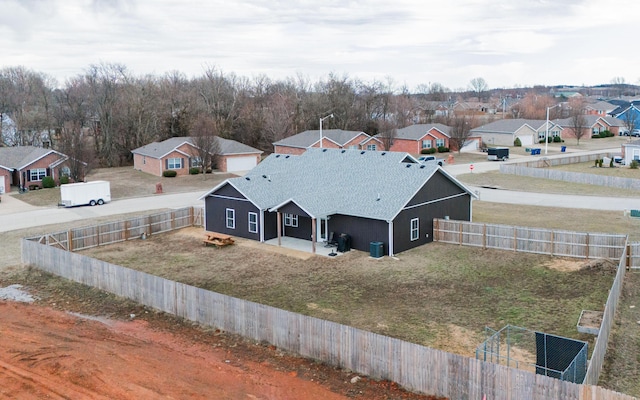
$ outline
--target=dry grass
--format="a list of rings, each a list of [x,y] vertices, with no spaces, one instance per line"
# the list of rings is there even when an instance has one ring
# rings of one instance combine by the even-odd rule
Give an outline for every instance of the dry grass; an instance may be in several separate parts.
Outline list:
[[[246,240],[238,238],[238,245],[222,248],[204,247],[200,238],[193,237],[194,230],[202,236],[202,229],[188,228],[172,234],[156,235],[147,240],[119,244],[81,252],[87,255],[177,281],[237,297],[297,312],[473,357],[475,348],[485,338],[481,335],[485,326],[496,328],[511,324],[584,340],[593,338],[578,333],[575,326],[582,309],[597,309],[602,307],[613,279],[613,274],[571,271],[552,267],[559,259],[505,251],[487,250],[434,243],[404,252],[395,260],[387,257],[381,260],[371,259],[366,253],[353,251],[336,258],[316,256],[306,260],[281,255],[243,244]],[[455,343],[450,340],[453,333],[464,338]]]
[[[177,193],[210,189],[223,180],[236,175],[224,173],[190,175],[172,178],[159,177],[135,170],[131,167],[119,167],[115,168],[103,168],[94,170],[86,177],[87,181],[105,180],[110,182],[112,199],[119,199],[144,196],[155,193],[157,184],[161,184],[163,193]],[[50,189],[40,189],[17,195],[19,199],[35,206],[56,206],[60,201],[60,191],[58,187]]]

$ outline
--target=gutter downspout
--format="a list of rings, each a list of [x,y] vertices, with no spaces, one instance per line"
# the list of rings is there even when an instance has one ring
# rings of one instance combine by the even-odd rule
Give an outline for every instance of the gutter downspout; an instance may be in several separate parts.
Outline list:
[[[388,245],[388,252],[389,257],[393,257],[394,255],[393,231],[393,221],[389,221],[388,224],[389,229],[388,230],[388,240],[389,238]]]

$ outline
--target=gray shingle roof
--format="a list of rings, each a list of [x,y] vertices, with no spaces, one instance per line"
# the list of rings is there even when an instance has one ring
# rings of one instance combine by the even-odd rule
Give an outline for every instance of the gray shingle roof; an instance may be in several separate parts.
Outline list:
[[[190,137],[173,137],[161,142],[153,142],[133,150],[132,153],[155,158],[160,158],[169,153],[186,142],[193,145],[193,139]],[[262,151],[236,141],[217,137],[220,144],[221,155],[242,154],[249,154],[262,153]]]
[[[243,177],[229,179],[207,193],[202,198],[214,192],[228,182],[261,209],[267,210],[291,200],[312,216],[318,218],[338,213],[388,221],[392,220],[427,181],[436,173],[442,173],[472,195],[465,187],[438,167],[435,163],[428,165],[419,164],[406,153],[311,148],[299,156],[275,154],[269,156]],[[408,156],[411,163],[403,162]]]
[[[28,165],[52,152],[56,152],[54,150],[31,146],[17,146],[13,147],[0,147],[0,165],[8,169],[21,169]]]
[[[437,123],[432,124],[417,124],[408,126],[397,130],[396,138],[402,139],[413,140],[418,140],[425,136],[430,130],[434,128],[449,136],[450,134],[451,127],[443,124]]]
[[[471,133],[477,134],[478,133],[499,133],[512,134],[526,124],[537,131],[545,127],[546,120],[518,119],[501,119],[478,127],[471,130]]]
[[[302,132],[273,143],[273,145],[287,146],[301,148],[308,148],[320,140],[320,130],[308,130],[303,132]],[[339,129],[323,129],[322,134],[324,138],[327,138],[342,146],[361,134],[370,136],[365,133],[360,131],[346,131]]]
[[[590,115],[583,115],[585,123],[585,126],[590,127],[594,125],[599,121],[597,120],[603,119],[604,121],[604,118],[598,115],[594,115],[592,114]],[[563,119],[556,119],[552,121],[554,123],[559,125],[563,127],[570,127],[574,124],[572,118],[565,118]]]

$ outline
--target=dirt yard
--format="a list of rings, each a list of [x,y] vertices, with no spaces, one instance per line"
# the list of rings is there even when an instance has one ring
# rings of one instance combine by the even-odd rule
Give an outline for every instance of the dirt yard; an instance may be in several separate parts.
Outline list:
[[[401,391],[394,383],[373,381],[357,375],[282,353],[275,348],[253,343],[216,331],[202,329],[138,306],[111,299],[111,311],[123,317],[119,319],[84,315],[81,311],[93,312],[91,296],[76,295],[68,283],[54,284],[55,290],[43,283],[47,279],[36,273],[34,281],[45,285],[30,289],[43,298],[33,305],[0,299],[0,343],[0,397],[26,399],[262,399],[284,400],[311,399],[333,400],[354,398],[380,400],[385,399],[435,399]]]

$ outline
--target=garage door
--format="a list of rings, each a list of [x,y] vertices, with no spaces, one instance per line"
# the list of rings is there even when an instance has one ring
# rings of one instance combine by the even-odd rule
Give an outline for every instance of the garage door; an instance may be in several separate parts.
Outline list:
[[[522,146],[529,145],[533,145],[533,139],[532,135],[525,135],[523,136],[517,136],[520,138],[521,144]]]
[[[3,194],[5,191],[5,176],[0,175],[0,194]]]
[[[246,171],[251,169],[256,166],[256,161],[257,161],[255,156],[248,156],[244,157],[231,157],[227,158],[227,172]]]
[[[466,142],[460,150],[460,152],[470,152],[477,151],[479,147],[479,139],[471,139]]]

